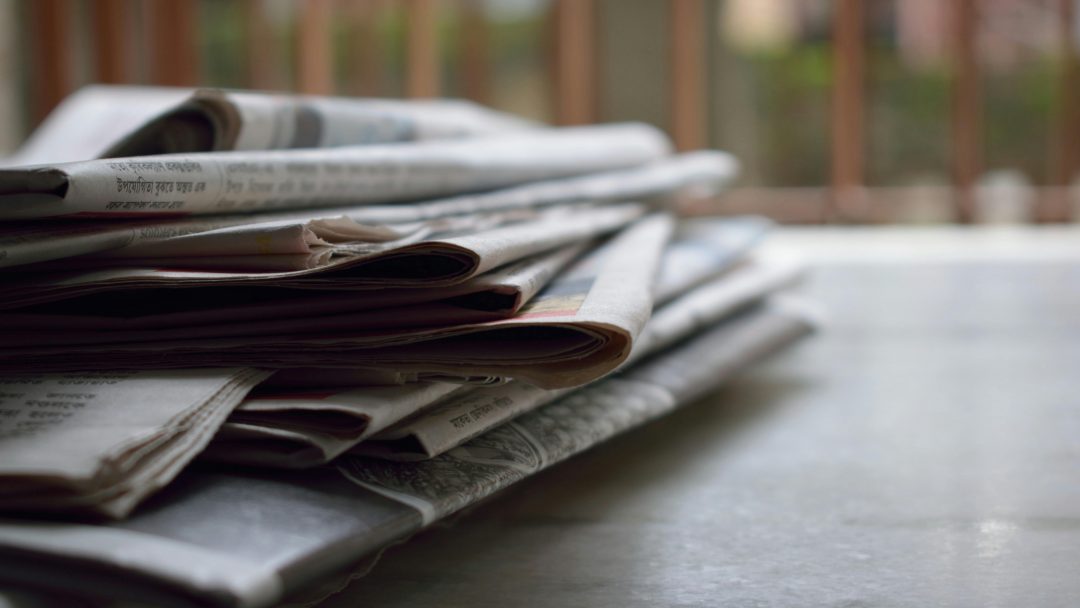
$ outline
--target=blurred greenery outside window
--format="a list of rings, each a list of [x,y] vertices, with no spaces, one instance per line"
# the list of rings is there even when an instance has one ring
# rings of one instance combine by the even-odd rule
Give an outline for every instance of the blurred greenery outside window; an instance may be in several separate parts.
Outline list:
[[[823,186],[829,178],[832,0],[706,0],[708,145],[733,151],[744,163],[743,184],[757,186]],[[946,9],[953,3],[936,0],[867,0],[866,51],[865,179],[869,186],[944,185],[949,184],[951,56]],[[1008,171],[1031,184],[1048,183],[1061,65],[1057,0],[979,0],[983,162],[985,171]],[[665,3],[658,0],[596,0],[597,118],[602,121],[638,119],[667,127],[668,37]],[[548,61],[550,0],[485,0],[492,106],[546,121],[552,118],[552,93]],[[245,87],[248,48],[242,3],[229,0],[198,0],[202,82],[207,86]],[[406,2],[386,2],[374,27],[378,57],[375,92],[381,96],[401,96],[404,91]],[[273,65],[277,84],[288,90],[293,82],[297,1],[266,0],[269,34],[278,49],[262,58]],[[437,3],[442,95],[461,95],[462,31],[457,2]],[[27,47],[25,28],[0,28],[0,36],[14,59],[7,122],[17,122],[12,141],[26,131],[28,77],[17,60]],[[356,94],[352,73],[362,48],[347,18],[333,19],[332,48],[339,93]],[[78,13],[75,46],[87,47],[90,2],[71,0]],[[87,53],[77,53],[76,78],[85,83],[90,69]],[[25,0],[1,0],[15,3],[9,12],[18,19],[25,17]],[[334,10],[343,11],[351,3],[341,2]],[[132,72],[140,79],[146,66]],[[135,64],[146,60],[136,53]]]

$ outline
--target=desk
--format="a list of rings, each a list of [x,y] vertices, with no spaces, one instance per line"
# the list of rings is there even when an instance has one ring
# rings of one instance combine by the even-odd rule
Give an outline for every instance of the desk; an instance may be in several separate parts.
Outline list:
[[[784,230],[771,246],[805,253],[814,269],[805,291],[826,306],[830,323],[821,333],[744,376],[707,400],[555,467],[458,518],[387,551],[373,572],[327,602],[327,606],[599,607],[676,606],[1080,606],[1080,232],[1072,230],[965,231],[961,230]]]

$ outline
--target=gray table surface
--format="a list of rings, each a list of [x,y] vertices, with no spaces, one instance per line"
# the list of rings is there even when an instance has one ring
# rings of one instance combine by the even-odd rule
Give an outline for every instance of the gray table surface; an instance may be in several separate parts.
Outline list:
[[[814,272],[804,291],[826,307],[830,321],[820,334],[748,373],[713,397],[545,472],[444,526],[430,530],[387,552],[372,572],[326,602],[326,606],[598,606],[1080,606],[1080,232],[1069,230],[787,230],[772,245],[807,256]]]

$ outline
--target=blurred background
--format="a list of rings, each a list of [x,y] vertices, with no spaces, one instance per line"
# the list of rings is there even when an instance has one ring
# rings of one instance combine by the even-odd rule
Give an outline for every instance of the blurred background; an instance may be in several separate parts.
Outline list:
[[[460,96],[504,110],[562,125],[640,119],[668,130],[681,150],[709,147],[733,151],[744,165],[736,190],[691,212],[757,212],[791,223],[998,223],[1071,222],[1080,216],[1080,10],[1069,0],[0,0],[0,154],[12,151],[63,96],[86,83],[134,83],[289,90],[320,94],[402,97]]]

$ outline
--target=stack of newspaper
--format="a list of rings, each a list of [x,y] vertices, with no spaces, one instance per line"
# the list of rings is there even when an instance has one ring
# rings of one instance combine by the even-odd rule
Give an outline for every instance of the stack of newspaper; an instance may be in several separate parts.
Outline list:
[[[0,173],[0,453],[0,557],[23,557],[0,571],[0,582],[48,587],[64,564],[80,564],[75,584],[81,593],[232,606],[270,604],[420,528],[564,458],[704,395],[742,368],[809,332],[813,324],[807,306],[783,292],[799,279],[798,265],[754,253],[770,223],[748,217],[677,222],[668,210],[681,199],[713,195],[734,177],[736,163],[720,151],[673,155],[663,134],[641,123],[552,129],[466,103],[331,99],[234,92],[95,87],[66,101]],[[208,465],[184,471],[197,458]]]

